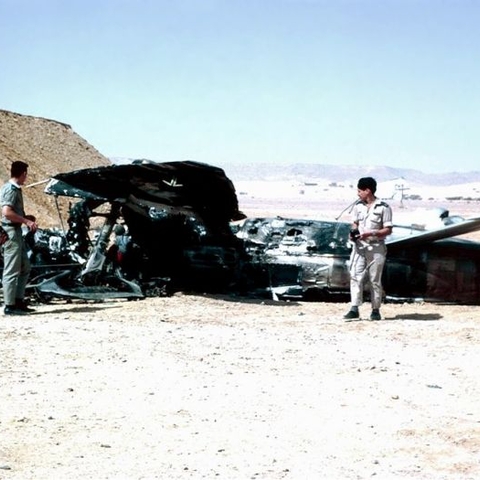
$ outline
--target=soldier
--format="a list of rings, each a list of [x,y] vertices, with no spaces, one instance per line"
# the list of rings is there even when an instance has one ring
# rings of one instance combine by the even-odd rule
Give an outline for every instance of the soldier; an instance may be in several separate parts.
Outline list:
[[[25,302],[25,290],[30,271],[30,263],[27,253],[27,247],[22,232],[22,225],[26,225],[33,234],[38,228],[34,217],[25,215],[21,188],[25,183],[27,176],[28,164],[21,161],[14,161],[11,166],[11,179],[0,189],[0,200],[2,211],[2,227],[8,236],[8,240],[3,245],[4,268],[3,273],[3,292],[5,307],[3,312],[7,315],[18,315],[27,314],[33,311]]]
[[[350,280],[351,308],[344,318],[348,320],[359,318],[359,307],[363,302],[364,283],[367,276],[370,282],[371,304],[372,308],[370,320],[381,320],[380,309],[383,291],[381,281],[387,251],[385,243],[385,238],[392,233],[392,211],[388,204],[378,199],[375,195],[377,184],[373,177],[363,177],[358,181],[357,192],[359,199],[352,212],[353,220],[350,236],[353,246],[350,262]]]

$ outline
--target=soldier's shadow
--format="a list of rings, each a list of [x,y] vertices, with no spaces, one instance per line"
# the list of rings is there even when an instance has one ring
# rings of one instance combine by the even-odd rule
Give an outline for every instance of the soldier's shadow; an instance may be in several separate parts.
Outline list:
[[[386,317],[385,320],[404,320],[425,321],[435,321],[441,319],[443,316],[438,313],[414,313],[412,314],[400,314],[393,317]]]

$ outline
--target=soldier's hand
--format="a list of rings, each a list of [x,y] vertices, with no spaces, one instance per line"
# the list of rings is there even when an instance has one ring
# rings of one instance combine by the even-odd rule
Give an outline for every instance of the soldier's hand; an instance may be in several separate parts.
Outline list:
[[[38,227],[37,223],[35,221],[28,219],[27,220],[26,224],[30,231],[34,233],[37,231]]]

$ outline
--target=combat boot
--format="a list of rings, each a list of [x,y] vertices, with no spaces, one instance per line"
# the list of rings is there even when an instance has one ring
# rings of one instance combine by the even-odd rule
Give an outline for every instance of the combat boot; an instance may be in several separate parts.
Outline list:
[[[354,307],[350,307],[352,308],[345,314],[343,318],[349,320],[354,319],[358,319],[359,317],[359,313],[358,308]]]

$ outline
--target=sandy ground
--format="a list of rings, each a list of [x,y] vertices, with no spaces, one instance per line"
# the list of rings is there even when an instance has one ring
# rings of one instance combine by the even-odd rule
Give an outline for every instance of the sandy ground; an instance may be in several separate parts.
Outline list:
[[[38,306],[36,313],[26,317],[0,317],[1,380],[0,399],[0,480],[47,479],[389,479],[480,479],[480,307],[435,305],[424,303],[383,305],[383,320],[346,322],[341,318],[349,306],[336,303],[277,302],[233,297],[179,294],[168,298],[153,298],[135,302],[72,303],[58,302]],[[361,313],[367,318],[370,309],[365,305]]]

